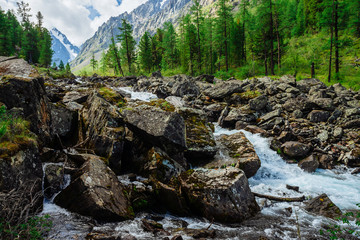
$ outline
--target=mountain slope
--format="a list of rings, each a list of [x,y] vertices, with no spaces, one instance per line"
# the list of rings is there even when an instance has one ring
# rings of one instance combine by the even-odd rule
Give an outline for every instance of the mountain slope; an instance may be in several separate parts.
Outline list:
[[[126,18],[129,23],[133,25],[133,30],[134,38],[138,41],[143,34],[147,31],[151,34],[155,33],[156,29],[162,27],[166,21],[171,21],[176,25],[178,19],[190,9],[191,0],[149,0],[149,1],[139,6],[130,13],[126,12],[116,17],[112,17],[105,23],[101,26],[99,28],[92,38],[88,39],[82,46],[82,48],[79,54],[71,64],[73,70],[77,71],[89,64],[93,52],[96,58],[100,58],[102,51],[107,49],[111,42],[112,32],[115,37],[120,33],[118,27],[121,27],[121,19]]]
[[[79,53],[80,49],[72,44],[63,33],[61,33],[58,29],[54,28],[50,31],[50,32],[52,39],[52,49],[54,52],[53,58],[52,59],[52,63],[56,63],[58,66],[61,60],[65,64],[75,59]]]

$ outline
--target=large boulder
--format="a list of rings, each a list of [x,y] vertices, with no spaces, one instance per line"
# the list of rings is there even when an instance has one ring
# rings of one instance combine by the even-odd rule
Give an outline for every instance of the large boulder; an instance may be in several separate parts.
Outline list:
[[[214,87],[206,89],[203,93],[205,95],[213,99],[220,100],[232,95],[234,93],[243,91],[242,90],[242,86],[240,82],[239,83],[231,82],[227,82],[225,83],[219,84]]]
[[[317,168],[318,168],[320,164],[316,156],[312,155],[310,155],[310,156],[302,160],[298,163],[298,166],[305,171],[310,173],[315,172]]]
[[[210,220],[214,220],[220,222],[224,222],[231,223],[240,222],[254,215],[260,210],[250,189],[247,178],[242,170],[231,167],[218,170],[203,169],[189,170],[181,174],[179,178],[182,192],[185,194],[189,202],[190,208],[193,212]]]
[[[262,95],[260,96],[250,100],[249,103],[250,109],[257,111],[263,110],[263,109],[267,107],[268,103],[268,99],[267,98],[265,95]]]
[[[310,121],[315,123],[322,122],[327,122],[331,115],[331,113],[327,111],[317,110],[313,110],[313,111],[309,113],[308,118]]]
[[[76,132],[77,128],[78,119],[78,115],[77,111],[73,111],[68,109],[64,106],[60,104],[54,104],[50,103],[51,113],[51,126],[53,135],[56,136],[55,140],[61,139],[63,144],[65,143],[67,145],[68,141],[69,143],[73,143],[77,140],[76,137],[76,133],[74,136],[74,132]]]
[[[223,135],[219,137],[219,141],[224,149],[221,150],[225,152],[230,156],[226,157],[221,156],[214,161],[206,165],[207,168],[220,168],[226,166],[233,166],[242,169],[245,173],[246,177],[249,178],[255,175],[257,171],[261,166],[261,162],[253,146],[250,142],[245,136],[243,132],[239,132],[231,135]]]
[[[176,110],[185,120],[186,132],[186,141],[187,149],[185,155],[187,159],[193,162],[197,162],[200,160],[207,160],[212,158],[216,154],[217,150],[216,144],[213,133],[212,124],[209,123],[206,115],[203,111],[189,108],[180,108]]]
[[[222,114],[219,119],[219,122],[222,127],[229,128],[235,128],[236,122],[240,121],[245,123],[247,124],[252,123],[256,123],[256,119],[255,113],[254,111],[250,109],[248,105],[244,105],[246,106],[235,108],[231,108],[229,111],[226,107],[222,113]]]
[[[198,86],[193,81],[189,80],[186,79],[175,83],[172,89],[172,90],[171,94],[175,96],[182,97],[183,97],[186,95],[192,95],[196,96],[199,95],[200,91]]]
[[[103,160],[95,157],[84,163],[79,171],[72,176],[71,184],[60,193],[54,200],[56,204],[69,210],[87,216],[91,216],[98,220],[107,221],[120,221],[133,218],[134,214],[132,209],[124,192],[124,188],[118,180],[116,175],[111,169],[107,167]]]
[[[342,214],[341,210],[332,202],[326,194],[322,194],[315,198],[314,198],[307,203],[306,202],[305,210],[312,213],[316,215],[319,215],[334,219],[341,216]]]
[[[81,124],[80,122],[79,140],[86,148],[93,149],[96,154],[105,158],[109,163],[111,168],[119,172],[121,165],[121,161],[123,153],[123,148],[125,136],[125,131],[124,122],[117,109],[114,105],[111,104],[95,91],[89,97],[85,105],[80,114]]]
[[[19,77],[13,77],[18,74],[15,71],[14,75],[0,76],[0,101],[6,105],[8,109],[19,108],[23,117],[30,122],[30,130],[39,136],[38,141],[41,146],[48,144],[51,140],[51,113],[48,99],[46,95],[43,79],[41,78]],[[28,66],[24,65],[24,71],[27,71]],[[1,62],[0,67],[0,75],[2,68]]]
[[[161,148],[171,155],[182,151],[186,149],[185,132],[185,125],[184,120],[178,113],[172,112],[174,110],[169,107],[170,111],[166,111],[154,106],[144,104],[130,108],[125,108],[122,113],[128,126],[136,135],[140,136],[143,140]]]
[[[282,151],[286,156],[297,159],[302,159],[308,156],[311,150],[311,148],[309,145],[302,143],[294,141],[288,141],[290,142],[286,142],[281,146],[282,150]]]

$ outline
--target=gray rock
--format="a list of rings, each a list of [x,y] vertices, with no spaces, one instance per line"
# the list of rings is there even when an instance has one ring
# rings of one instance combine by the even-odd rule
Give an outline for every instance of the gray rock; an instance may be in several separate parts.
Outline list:
[[[242,87],[240,83],[235,83],[231,82],[233,83],[225,83],[219,84],[214,87],[206,89],[203,93],[210,98],[220,100],[232,95],[233,93],[240,92],[242,91]]]
[[[51,199],[52,196],[56,193],[60,192],[62,189],[64,177],[64,167],[61,165],[53,164],[49,164],[45,167],[44,172],[44,194],[47,199]]]
[[[125,109],[122,113],[130,129],[139,136],[140,136],[145,140],[160,147],[168,153],[170,154],[181,151],[186,150],[185,125],[184,119],[177,113],[173,112],[168,112],[155,107],[144,104],[133,108],[129,108]]]
[[[214,221],[231,223],[240,222],[253,216],[260,210],[250,189],[247,178],[242,170],[231,167],[229,168],[215,170],[203,169],[189,170],[180,175],[180,183],[182,190],[189,200],[190,208],[194,212],[210,220],[214,219]]]
[[[201,110],[194,109],[188,108],[180,108],[175,111],[181,115],[185,121],[186,131],[186,143],[187,149],[185,153],[186,158],[190,161],[196,162],[202,160],[207,160],[211,159],[216,154],[217,150],[216,143],[214,137],[212,128],[214,127],[209,123],[206,114]]]
[[[283,150],[282,152],[286,155],[297,159],[302,159],[308,156],[310,152],[311,148],[310,146],[299,142],[292,141],[284,143],[282,146],[281,146]]]
[[[230,159],[222,157],[217,158],[212,162],[206,165],[207,168],[219,168],[232,165],[233,166],[242,169],[245,173],[246,177],[249,178],[255,175],[258,170],[261,166],[261,162],[253,146],[250,142],[245,136],[243,132],[239,132],[231,135],[224,135],[220,136],[218,140],[219,140],[224,149],[228,154]]]
[[[62,101],[64,102],[62,103],[75,102],[81,104],[85,102],[86,102],[87,98],[88,98],[89,94],[82,92],[74,91],[70,91],[72,92],[67,92],[64,97]]]
[[[297,119],[300,118],[304,117],[303,116],[303,112],[301,110],[297,109],[293,111],[292,116]]]
[[[341,211],[329,198],[326,194],[321,194],[321,195],[311,200],[307,203],[306,202],[305,210],[316,215],[319,215],[334,219],[341,216]]]
[[[315,156],[314,155],[310,155],[310,156],[302,160],[298,163],[298,166],[305,171],[311,173],[316,171],[316,170],[319,166],[319,162]]]
[[[185,101],[182,100],[182,98],[174,96],[170,96],[165,99],[165,100],[174,106],[174,107],[179,108],[184,107],[185,105]]]
[[[109,160],[110,167],[116,172],[120,170],[125,136],[125,130],[123,118],[120,115],[116,107],[109,103],[96,92],[93,92],[89,97],[86,103],[86,107],[83,108],[80,114],[82,127],[79,132],[80,137],[79,141],[85,143],[85,147],[94,150],[96,154]]]
[[[319,107],[317,108],[319,108],[323,110],[332,111],[336,108],[335,107],[332,99],[330,98],[318,98],[312,101]]]
[[[345,116],[347,118],[358,115],[360,115],[360,109],[358,108],[348,108],[350,109],[345,109],[344,117]]]
[[[261,117],[260,118],[262,122],[265,122],[276,117],[280,117],[281,113],[281,109],[277,109],[273,111],[268,113]]]
[[[253,110],[249,109],[248,105],[243,106],[245,107],[233,108],[228,111],[229,110],[224,108],[224,116],[219,118],[220,124],[222,127],[229,128],[234,128],[237,121],[240,121],[248,123],[255,123],[257,118],[256,117]],[[226,112],[227,110],[228,114],[225,114]]]
[[[317,123],[320,122],[325,122],[330,118],[331,114],[331,113],[327,111],[317,110],[313,110],[313,111],[309,113],[308,118],[311,122]]]
[[[266,108],[267,104],[268,104],[268,100],[266,96],[265,95],[261,95],[263,96],[260,96],[256,98],[250,100],[249,103],[250,109],[257,111],[259,111],[265,108]]]
[[[182,97],[183,97],[186,95],[192,95],[196,96],[199,95],[200,91],[198,86],[192,81],[188,80],[182,80],[184,81],[176,82],[173,86],[171,94],[175,96]]]
[[[69,186],[62,191],[54,200],[56,204],[69,210],[87,216],[91,216],[98,220],[107,221],[119,221],[133,218],[134,214],[126,197],[124,194],[123,187],[118,180],[116,175],[106,165],[103,160],[94,158],[85,163],[75,175]]]
[[[339,138],[343,136],[343,129],[340,127],[336,127],[333,132],[333,135],[335,138]]]
[[[72,111],[68,109],[61,105],[51,105],[51,115],[52,121],[51,123],[52,133],[57,136],[64,138],[69,138],[73,137],[77,127],[78,116],[77,112]]]
[[[329,139],[329,135],[328,131],[324,130],[321,130],[319,134],[318,133],[317,137],[321,142],[325,142]]]

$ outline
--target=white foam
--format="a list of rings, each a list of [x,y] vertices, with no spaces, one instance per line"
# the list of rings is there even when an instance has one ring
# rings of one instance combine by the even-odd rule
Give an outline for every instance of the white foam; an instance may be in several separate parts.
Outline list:
[[[119,89],[129,94],[131,94],[131,99],[135,99],[147,102],[150,102],[150,100],[155,99],[157,99],[157,96],[154,94],[147,92],[137,92],[133,91],[131,87],[121,87],[117,89]]]

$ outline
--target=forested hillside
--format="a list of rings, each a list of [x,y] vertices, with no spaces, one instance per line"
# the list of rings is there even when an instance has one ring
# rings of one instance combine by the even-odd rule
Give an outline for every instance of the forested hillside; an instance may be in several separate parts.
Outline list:
[[[91,70],[107,74],[111,73],[120,74],[122,69],[125,74],[147,74],[152,71],[160,70],[166,75],[184,73],[192,75],[207,74],[214,74],[219,77],[225,79],[232,77],[239,79],[261,75],[276,75],[291,74],[299,78],[308,77],[316,77],[327,82],[340,82],[349,87],[359,90],[359,68],[360,60],[358,56],[360,48],[360,0],[345,1],[337,0],[242,0],[236,7],[237,11],[232,11],[234,4],[230,5],[228,0],[220,0],[215,2],[216,14],[209,14],[209,7],[203,10],[199,0],[195,0],[190,14],[183,16],[177,29],[169,22],[153,36],[148,33],[143,35],[137,47],[133,38],[131,25],[125,21],[120,35],[115,38],[108,51],[103,53],[102,60],[98,63],[94,58],[91,62]],[[120,49],[116,49],[116,43],[120,43]]]
[[[51,42],[51,37],[49,31],[43,27],[43,17],[40,11],[36,14],[37,23],[30,22],[31,17],[29,4],[22,1],[17,3],[18,6],[17,13],[20,19],[21,19],[19,23],[14,12],[10,10],[6,12],[0,8],[0,56],[11,56],[16,55],[26,60],[30,63],[37,64],[37,63],[45,67],[50,66],[52,57]]]

